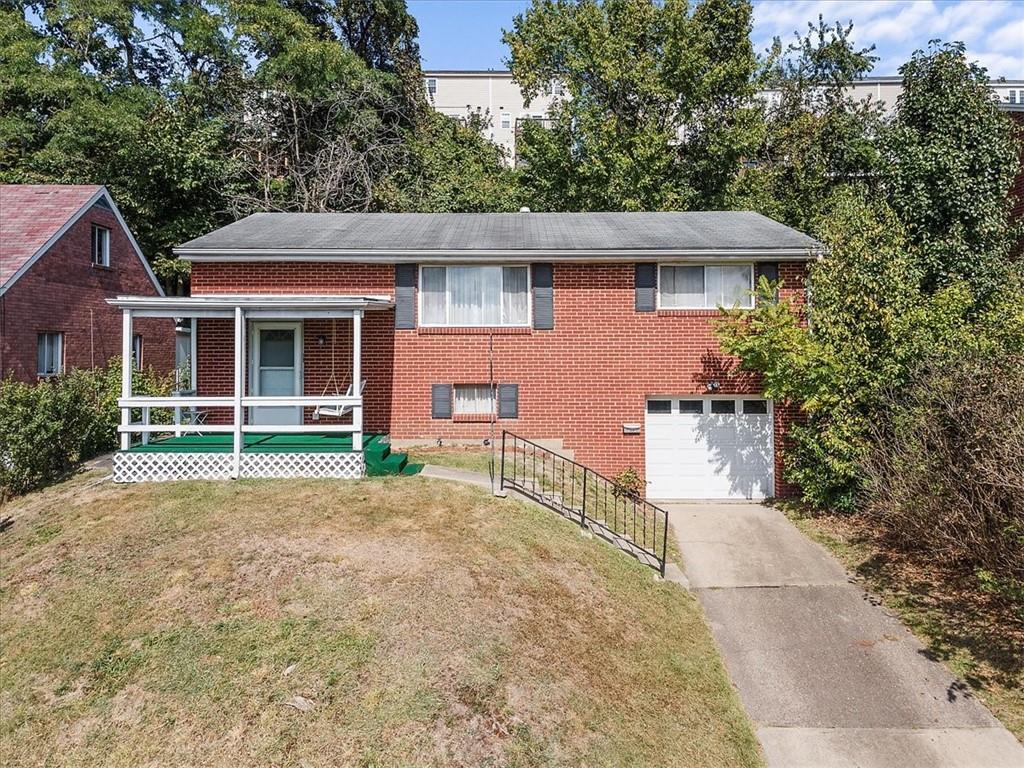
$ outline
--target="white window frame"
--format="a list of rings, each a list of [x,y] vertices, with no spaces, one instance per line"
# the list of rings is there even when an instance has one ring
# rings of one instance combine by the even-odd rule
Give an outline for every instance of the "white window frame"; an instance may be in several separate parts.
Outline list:
[[[425,80],[425,86],[428,96],[433,97],[436,95],[437,89],[437,79],[433,77],[426,77]]]
[[[512,125],[512,117],[511,113],[503,112],[500,116],[500,127],[503,129],[511,129]]]
[[[755,285],[755,264],[745,262],[737,263],[727,262],[723,263],[705,262],[667,262],[658,264],[656,292],[656,310],[693,310],[716,309],[718,305],[707,305],[706,267],[737,266],[747,266],[749,270],[749,286],[747,299],[748,303],[739,305],[740,309],[754,309],[754,298],[752,293]],[[704,268],[702,275],[702,293],[704,297],[704,306],[672,306],[664,305],[662,301],[662,269],[666,267],[698,267]]]
[[[57,376],[63,373],[64,369],[64,333],[57,331],[43,331],[37,333],[37,377],[46,378]],[[56,342],[56,348],[55,355],[50,355],[56,360],[55,370],[51,372],[38,371],[39,365],[39,343],[42,337],[46,337],[45,345],[50,346],[50,337],[54,337]]]
[[[133,334],[132,343],[133,364],[136,370],[142,370],[143,368],[144,343],[142,334]]]
[[[490,385],[486,383],[457,383],[452,385],[452,418],[462,416],[476,417],[497,415],[497,385]],[[459,401],[458,391],[460,387],[491,388],[490,401],[490,408],[485,411],[458,411]]]
[[[93,266],[110,268],[110,245],[111,229],[94,223],[91,226],[91,257]],[[102,253],[100,253],[100,261],[96,260],[97,250],[97,233],[104,232],[102,240]]]
[[[532,268],[529,263],[506,263],[494,264],[464,263],[452,264],[424,263],[419,265],[417,289],[417,321],[419,327],[432,328],[531,328],[533,324],[533,311]],[[448,289],[447,270],[451,267],[495,267],[500,269],[507,268],[526,268],[527,272],[526,290],[527,294],[527,316],[524,323],[506,323],[458,324],[450,322],[450,308],[448,300]],[[445,294],[445,305],[446,323],[424,323],[422,319],[424,315],[422,303],[423,297],[423,269],[428,268],[439,268],[446,269]]]

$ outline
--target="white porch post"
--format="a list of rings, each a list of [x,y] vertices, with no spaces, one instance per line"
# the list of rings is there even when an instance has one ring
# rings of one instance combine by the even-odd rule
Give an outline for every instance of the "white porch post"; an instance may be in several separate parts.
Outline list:
[[[133,338],[132,309],[122,309],[122,376],[121,397],[127,399],[132,396],[132,358]],[[130,425],[131,415],[131,407],[121,407],[121,427],[126,427]],[[122,431],[120,437],[120,448],[125,451],[129,449],[131,444],[131,435],[126,431]]]
[[[243,445],[243,435],[242,430],[243,416],[242,399],[244,391],[245,375],[245,325],[244,312],[240,306],[235,306],[234,367],[234,416],[233,467],[232,476],[238,479],[240,472],[240,456]]]
[[[352,374],[352,393],[360,398],[359,403],[353,409],[353,420],[352,449],[357,452],[362,450],[362,436],[363,411],[361,385],[361,332],[362,310],[357,309],[353,313],[353,351]]]

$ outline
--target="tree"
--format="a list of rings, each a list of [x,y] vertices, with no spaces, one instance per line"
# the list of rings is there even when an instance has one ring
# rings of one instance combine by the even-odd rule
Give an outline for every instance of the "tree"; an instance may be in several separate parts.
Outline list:
[[[752,102],[756,64],[750,42],[751,9],[748,0],[703,0],[691,14],[686,0],[605,0],[535,0],[528,12],[517,16],[503,38],[511,49],[510,68],[528,101],[554,81],[564,84],[569,97],[554,105],[548,124],[528,124],[519,139],[524,191],[532,194],[531,205],[545,210],[662,210],[714,207],[738,167],[756,114]]]
[[[823,214],[822,206],[835,190],[847,184],[874,184],[879,163],[877,141],[882,125],[882,106],[872,99],[856,100],[850,96],[850,85],[870,72],[877,58],[871,54],[872,48],[856,49],[850,39],[853,26],[827,25],[820,16],[816,25],[808,23],[808,31],[783,50],[780,39],[775,40],[763,81],[771,96],[764,107],[761,141],[731,189],[731,207],[756,210],[806,232]]]
[[[1017,169],[1019,149],[1010,120],[997,109],[997,100],[988,87],[985,69],[967,61],[963,44],[933,44],[928,52],[917,51],[900,70],[904,82],[894,121],[884,140],[886,191],[892,206],[905,225],[913,243],[918,247],[924,268],[923,285],[929,292],[963,279],[975,287],[981,299],[1002,283],[1007,263],[1006,255],[1017,238],[1010,218],[1011,202],[1007,195]]]
[[[382,210],[422,212],[495,212],[518,210],[520,193],[515,174],[505,164],[507,160],[499,146],[480,138],[488,117],[476,112],[463,121],[431,110],[408,138],[406,159],[377,187],[374,206]]]
[[[905,241],[905,235],[895,215],[881,202],[872,203],[865,191],[847,187],[836,192],[824,207],[829,211],[816,227],[829,250],[823,258],[811,264],[809,279],[814,288],[809,326],[801,308],[790,301],[771,301],[774,287],[763,283],[755,310],[728,310],[717,328],[724,352],[738,357],[742,368],[761,373],[766,397],[799,404],[807,420],[790,431],[791,444],[784,448],[787,478],[801,486],[805,498],[816,505],[848,510],[854,507],[860,487],[859,463],[866,454],[881,390],[904,382],[908,358],[912,356],[903,336],[909,317],[917,316],[919,271]]]

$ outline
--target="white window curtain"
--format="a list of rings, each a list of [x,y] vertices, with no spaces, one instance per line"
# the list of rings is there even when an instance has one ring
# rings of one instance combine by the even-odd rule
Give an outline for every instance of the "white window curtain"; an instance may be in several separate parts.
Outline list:
[[[476,384],[472,385],[454,385],[454,413],[458,415],[485,415],[493,413],[494,408],[493,399],[493,390],[489,384]]]
[[[421,323],[427,325],[476,326],[528,325],[529,319],[528,267],[453,266],[449,267],[423,267],[421,274]]]
[[[420,323],[428,325],[443,325],[446,321],[446,271],[444,267],[424,267],[422,271],[420,288],[421,298],[421,314]]]
[[[750,264],[740,265],[707,265],[661,266],[659,281],[660,306],[664,308],[714,308],[720,305],[727,307],[737,306],[747,308],[752,307],[752,270]]]
[[[704,307],[704,266],[670,266],[661,268],[661,306],[668,308]]]
[[[37,373],[41,376],[49,376],[61,373],[63,366],[63,333],[43,333],[37,335]]]
[[[722,306],[728,308],[736,306],[743,307],[752,307],[751,285],[752,273],[750,265],[724,265],[706,267],[707,289],[707,307]]]

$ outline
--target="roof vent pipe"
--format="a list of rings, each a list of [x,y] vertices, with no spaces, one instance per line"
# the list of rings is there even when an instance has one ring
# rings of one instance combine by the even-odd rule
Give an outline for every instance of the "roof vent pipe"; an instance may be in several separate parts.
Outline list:
[[[529,213],[531,209],[527,206],[522,206],[519,210],[520,213]]]

